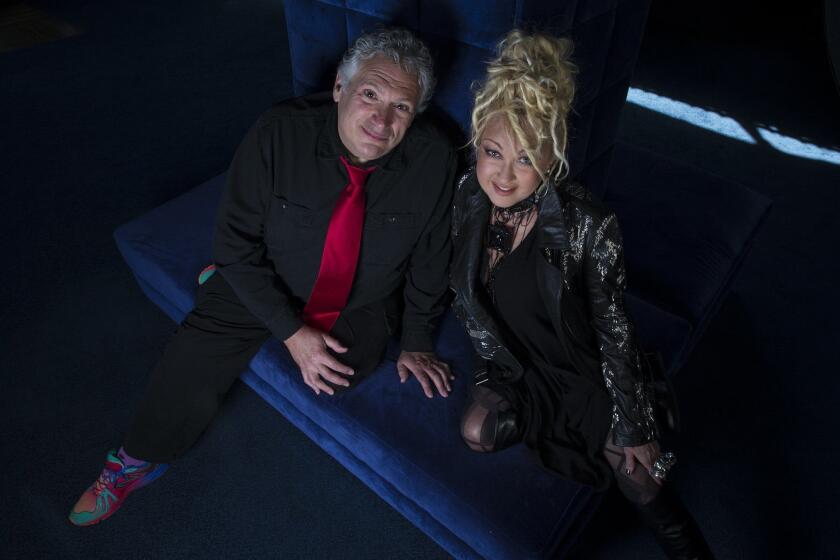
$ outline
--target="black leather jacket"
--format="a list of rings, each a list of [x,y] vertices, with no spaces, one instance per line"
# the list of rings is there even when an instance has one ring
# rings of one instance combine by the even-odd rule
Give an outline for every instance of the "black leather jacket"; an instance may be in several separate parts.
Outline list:
[[[586,198],[584,189],[570,185],[549,189],[538,203],[537,244],[545,258],[537,260],[537,283],[556,332],[571,339],[573,348],[594,371],[581,374],[601,375],[613,402],[612,425],[614,444],[621,446],[636,446],[659,438],[654,416],[653,386],[636,342],[634,327],[624,311],[623,293],[625,286],[622,239],[615,215]],[[455,294],[453,306],[455,313],[465,326],[479,356],[493,364],[490,375],[498,382],[514,382],[524,373],[523,365],[504,344],[499,328],[487,306],[487,298],[480,295],[481,285],[480,272],[484,233],[489,219],[491,204],[479,186],[474,170],[470,169],[460,180],[453,202],[452,229],[454,255],[450,273],[450,285]]]

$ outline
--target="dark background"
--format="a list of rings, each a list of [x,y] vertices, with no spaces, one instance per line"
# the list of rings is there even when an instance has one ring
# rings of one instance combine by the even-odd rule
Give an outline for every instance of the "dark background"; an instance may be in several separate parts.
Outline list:
[[[0,244],[2,261],[0,447],[3,459],[1,556],[16,558],[199,558],[435,558],[447,555],[239,382],[217,419],[193,451],[156,484],[135,495],[118,515],[99,527],[73,528],[65,519],[78,494],[96,477],[107,449],[119,443],[145,380],[175,326],[141,294],[111,240],[112,229],[224,170],[240,138],[261,111],[292,93],[282,3],[264,0],[161,1],[53,0],[27,3],[29,8],[75,29],[70,38],[0,53],[0,183],[3,195]],[[629,104],[623,113],[619,139],[741,183],[771,198],[775,205],[727,301],[676,382],[683,409],[682,439],[668,443],[681,458],[672,478],[720,558],[832,558],[839,517],[836,407],[840,399],[836,359],[840,332],[837,297],[840,190],[840,166],[783,154],[766,144],[745,144]],[[822,3],[795,3],[780,12],[759,1],[654,3],[633,86],[733,117],[754,136],[757,125],[827,148],[840,149],[840,105],[823,38]],[[579,558],[656,558],[660,552],[617,495],[610,494],[576,550]]]

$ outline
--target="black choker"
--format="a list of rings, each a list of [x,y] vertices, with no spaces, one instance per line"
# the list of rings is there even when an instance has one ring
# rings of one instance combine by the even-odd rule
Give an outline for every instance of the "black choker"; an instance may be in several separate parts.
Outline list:
[[[491,214],[491,220],[487,227],[486,242],[486,247],[502,254],[508,254],[511,250],[516,231],[520,225],[522,220],[536,205],[536,192],[519,202],[509,207],[499,207],[494,205]]]
[[[488,264],[485,275],[485,285],[492,301],[496,302],[495,285],[495,275],[501,261],[512,251],[514,242],[519,230],[527,227],[536,214],[537,197],[536,192],[521,201],[507,208],[502,208],[494,205],[491,214],[490,222],[487,226],[485,241],[489,253],[488,258]]]

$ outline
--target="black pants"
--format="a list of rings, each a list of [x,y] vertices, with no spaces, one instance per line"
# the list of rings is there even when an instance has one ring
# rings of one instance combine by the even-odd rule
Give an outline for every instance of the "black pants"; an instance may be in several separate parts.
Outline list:
[[[244,307],[227,282],[217,272],[199,288],[195,308],[184,320],[169,343],[159,363],[151,375],[149,385],[132,422],[124,444],[127,453],[136,458],[153,462],[171,462],[194,444],[216,413],[224,396],[263,344],[271,335],[270,331]],[[344,354],[336,354],[339,360],[353,368],[356,374],[348,378],[353,388],[374,370],[382,359],[389,335],[384,305],[375,304],[342,313],[330,333],[349,349]],[[338,391],[347,388],[332,385]],[[331,398],[324,393],[320,398]]]

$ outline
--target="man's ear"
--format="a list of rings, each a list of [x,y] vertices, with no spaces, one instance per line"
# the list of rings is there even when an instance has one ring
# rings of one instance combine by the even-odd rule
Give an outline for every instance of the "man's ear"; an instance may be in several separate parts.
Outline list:
[[[339,74],[337,74],[335,80],[333,88],[333,98],[336,103],[338,103],[340,99],[342,91],[342,85],[341,78]]]

